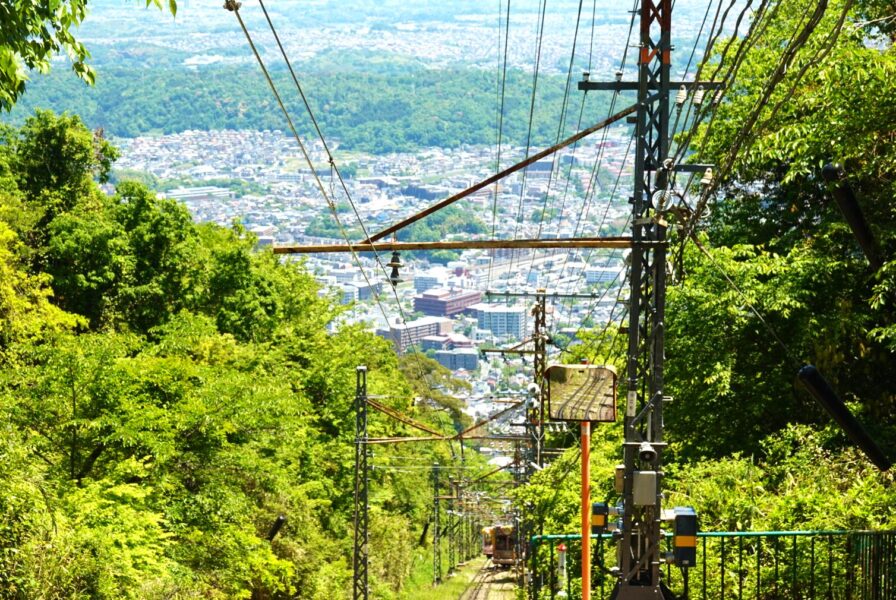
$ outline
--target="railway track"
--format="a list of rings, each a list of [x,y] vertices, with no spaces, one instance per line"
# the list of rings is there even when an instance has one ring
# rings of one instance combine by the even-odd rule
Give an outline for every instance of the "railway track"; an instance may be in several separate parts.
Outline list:
[[[516,578],[515,573],[512,569],[502,569],[496,566],[489,560],[481,568],[461,596],[459,600],[514,600]]]

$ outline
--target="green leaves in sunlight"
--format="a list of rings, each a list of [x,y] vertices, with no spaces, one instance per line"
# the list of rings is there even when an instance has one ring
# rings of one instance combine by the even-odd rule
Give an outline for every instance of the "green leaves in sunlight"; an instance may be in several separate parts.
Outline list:
[[[0,109],[9,111],[24,92],[29,79],[28,70],[44,73],[49,72],[52,59],[57,55],[63,54],[67,56],[77,77],[86,83],[93,85],[96,74],[87,62],[91,55],[83,43],[76,39],[75,33],[87,16],[90,2],[86,0],[60,0],[52,2],[35,2],[28,0],[13,0],[4,3],[0,11],[0,84]],[[146,6],[154,5],[161,9],[167,8],[174,16],[177,8],[176,0],[169,0],[163,4],[162,0],[147,0]]]
[[[181,204],[157,198],[139,183],[121,182],[109,197],[96,184],[105,171],[92,151],[102,147],[110,158],[116,153],[92,136],[77,118],[40,113],[19,131],[4,130],[8,143],[0,146],[0,534],[0,590],[13,597],[118,599],[291,597],[319,599],[350,596],[355,368],[363,363],[370,368],[369,391],[391,407],[450,431],[453,420],[428,406],[414,406],[412,391],[423,385],[417,373],[404,377],[389,343],[358,326],[332,326],[341,308],[319,294],[316,282],[300,265],[254,249],[254,239],[243,230],[195,224]],[[399,598],[429,518],[430,484],[425,472],[375,472],[371,545],[384,560],[370,575],[379,599]],[[404,426],[374,413],[370,419],[371,434],[391,436],[407,433]],[[441,385],[444,405],[459,384],[435,367],[427,374]],[[451,461],[447,447],[414,452],[429,463]],[[273,543],[264,536],[278,514],[288,519]],[[383,449],[376,460],[400,459],[406,450]],[[62,162],[42,166],[37,148]],[[459,419],[459,402],[450,415]]]

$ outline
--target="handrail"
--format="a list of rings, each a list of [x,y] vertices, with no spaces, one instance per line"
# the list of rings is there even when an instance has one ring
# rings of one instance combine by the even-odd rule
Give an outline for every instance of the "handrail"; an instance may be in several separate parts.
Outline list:
[[[883,533],[895,533],[889,530],[799,530],[797,531],[748,531],[726,532],[698,532],[697,538],[719,538],[724,537],[729,538],[774,537],[835,536],[840,536],[854,534]],[[545,541],[557,540],[562,541],[573,541],[581,539],[581,534],[549,534],[532,536],[530,540],[534,547]],[[590,534],[590,539],[612,539],[613,533]],[[664,537],[673,537],[673,532],[665,532]]]

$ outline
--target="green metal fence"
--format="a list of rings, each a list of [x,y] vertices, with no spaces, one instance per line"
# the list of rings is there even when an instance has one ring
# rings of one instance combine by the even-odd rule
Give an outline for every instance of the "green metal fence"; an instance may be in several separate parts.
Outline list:
[[[896,600],[896,532],[888,531],[836,531],[705,532],[698,534],[697,565],[685,572],[669,564],[664,567],[666,584],[681,597],[691,600]],[[566,586],[569,598],[577,598],[580,587],[581,536],[577,535],[544,535],[531,538],[529,598],[540,600],[555,598],[561,584],[557,571],[557,545],[563,543],[567,546],[568,574]],[[609,568],[617,564],[616,549],[612,534],[592,535],[592,588],[596,599],[608,599],[616,580]],[[671,535],[664,540],[671,553]]]

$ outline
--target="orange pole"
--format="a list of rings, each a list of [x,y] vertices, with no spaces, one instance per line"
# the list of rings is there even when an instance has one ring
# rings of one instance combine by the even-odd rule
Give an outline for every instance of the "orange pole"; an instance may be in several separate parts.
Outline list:
[[[581,422],[581,513],[582,525],[581,544],[582,548],[581,561],[582,587],[582,600],[590,600],[591,590],[590,516],[591,511],[590,502],[590,422]]]

